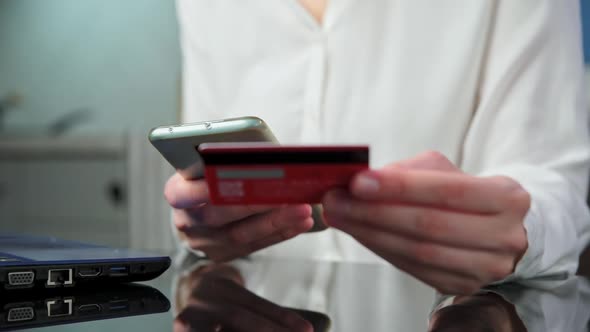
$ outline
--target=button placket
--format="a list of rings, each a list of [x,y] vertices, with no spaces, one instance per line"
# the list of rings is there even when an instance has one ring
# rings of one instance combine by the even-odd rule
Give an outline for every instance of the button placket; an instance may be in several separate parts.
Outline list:
[[[322,141],[322,110],[323,106],[327,64],[327,52],[323,32],[318,31],[316,39],[310,49],[310,59],[306,84],[303,108],[303,117],[302,142],[318,143]]]

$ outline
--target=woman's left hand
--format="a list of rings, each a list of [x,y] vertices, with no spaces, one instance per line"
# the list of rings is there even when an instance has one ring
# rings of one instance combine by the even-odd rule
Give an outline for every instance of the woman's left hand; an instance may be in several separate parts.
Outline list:
[[[395,266],[446,294],[471,294],[489,283],[503,279],[514,272],[516,264],[524,254],[528,246],[524,220],[531,203],[530,195],[515,181],[507,177],[476,177],[463,173],[444,156],[436,152],[428,152],[414,158],[392,164],[380,170],[371,170],[360,173],[351,182],[349,190],[333,190],[326,195],[323,201],[325,218],[328,225],[348,233],[362,244]]]

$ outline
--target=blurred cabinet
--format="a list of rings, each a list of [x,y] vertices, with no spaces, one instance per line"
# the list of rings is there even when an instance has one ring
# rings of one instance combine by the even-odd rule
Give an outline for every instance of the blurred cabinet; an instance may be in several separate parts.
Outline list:
[[[127,193],[127,168],[124,153],[116,149],[107,154],[86,149],[62,149],[57,153],[39,154],[34,148],[29,155],[20,148],[19,154],[11,154],[0,146],[0,202],[0,230],[4,231],[55,236],[74,240],[89,241],[101,244],[127,246],[129,242],[129,231]]]
[[[6,161],[0,161],[0,231],[10,224],[18,224],[15,220],[22,210],[19,202],[25,197],[23,193],[23,187],[21,182],[24,177],[19,163]]]
[[[24,208],[22,212],[22,224],[26,229],[35,230],[48,234],[59,232],[59,236],[75,239],[82,238],[102,243],[126,245],[127,241],[128,228],[125,198],[125,164],[120,161],[98,160],[72,160],[70,161],[57,161],[27,162],[23,166],[26,177],[23,184],[23,191],[28,199],[21,203]]]

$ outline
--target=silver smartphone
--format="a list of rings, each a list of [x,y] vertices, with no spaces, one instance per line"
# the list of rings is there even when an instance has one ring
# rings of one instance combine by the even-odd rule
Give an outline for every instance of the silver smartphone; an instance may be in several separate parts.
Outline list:
[[[198,152],[198,146],[203,143],[224,142],[261,142],[278,143],[270,129],[262,119],[255,117],[243,117],[168,126],[162,126],[152,129],[149,134],[149,139],[151,143],[163,156],[185,179],[192,180],[204,177],[204,164]]]
[[[252,116],[243,117],[167,126],[162,126],[152,129],[149,134],[149,139],[151,143],[174,168],[187,180],[199,179],[204,177],[204,163],[198,152],[198,145],[205,143],[228,142],[265,142],[278,144],[277,140],[268,126],[262,119]],[[321,205],[313,205],[314,226],[312,231],[317,231],[326,228],[322,216]]]

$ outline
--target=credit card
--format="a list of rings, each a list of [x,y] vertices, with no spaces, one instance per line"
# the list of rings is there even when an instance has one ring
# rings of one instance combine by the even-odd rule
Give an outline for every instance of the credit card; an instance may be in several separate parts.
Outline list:
[[[369,147],[364,145],[344,146],[293,146],[253,143],[207,143],[200,145],[198,149],[205,165],[205,178],[209,188],[210,200],[212,204],[222,205],[297,204],[306,203],[313,204],[320,203],[324,194],[331,189],[340,187],[347,188],[352,177],[359,172],[369,168]]]

